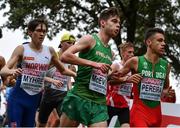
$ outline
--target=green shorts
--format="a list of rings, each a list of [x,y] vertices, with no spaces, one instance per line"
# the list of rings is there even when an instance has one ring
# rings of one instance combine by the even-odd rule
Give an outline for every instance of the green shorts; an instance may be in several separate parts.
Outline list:
[[[89,125],[96,123],[101,122],[108,120],[109,116],[108,115],[107,106],[105,105],[98,104],[94,102],[90,101],[89,101],[71,93],[72,92],[68,92],[67,96],[65,97],[63,102],[62,105],[62,112],[63,112],[72,120],[74,120],[78,122],[88,126]]]

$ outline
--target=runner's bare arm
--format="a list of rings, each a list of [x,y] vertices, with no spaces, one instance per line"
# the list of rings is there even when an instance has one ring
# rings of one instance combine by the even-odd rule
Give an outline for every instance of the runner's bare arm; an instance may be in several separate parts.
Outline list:
[[[137,72],[138,64],[138,57],[133,57],[128,60],[127,61],[124,65],[122,69],[120,69],[119,73],[123,76],[130,72]]]
[[[121,71],[122,75],[126,75],[130,70],[132,74],[131,76],[127,76],[125,80],[126,82],[130,82],[133,83],[138,84],[142,78],[141,74],[139,73],[138,72],[138,57],[132,57],[131,59],[126,62],[122,70]],[[124,68],[124,72],[123,70]]]
[[[87,52],[89,50],[94,47],[96,42],[95,41],[92,37],[91,35],[86,35],[82,37],[79,41],[79,42],[72,46],[68,49],[62,54],[61,59],[63,62],[73,64],[75,65],[90,66],[94,68],[96,68],[102,70],[104,72],[106,72],[108,69],[109,71],[110,65],[102,63],[99,63],[85,59],[77,57],[75,54],[76,53],[80,52],[84,53],[82,52]]]
[[[113,79],[109,78],[111,79],[109,81],[111,85],[115,85],[126,82],[128,76],[121,76],[123,77],[118,77],[118,79]],[[111,66],[111,70],[112,68],[111,72],[118,72],[119,69],[120,71],[120,67],[117,63],[113,63]],[[108,76],[110,77],[112,76]]]
[[[170,87],[169,75],[171,67],[170,63],[169,65],[168,63],[168,68],[166,78],[164,87],[163,91],[163,95],[164,95],[168,97],[174,97],[175,95],[175,90],[171,88],[173,87],[171,85]]]
[[[63,86],[63,82],[62,82],[59,80],[54,79],[50,77],[45,77],[44,80],[50,83],[52,83],[57,87],[62,87]]]
[[[8,62],[7,63],[2,69],[0,73],[2,76],[13,75],[18,75],[22,73],[22,69],[18,68],[13,69],[14,65],[18,63],[21,59],[22,61],[23,53],[24,49],[22,45],[20,45],[16,47],[11,56]]]
[[[170,86],[169,75],[171,67],[171,65],[169,63],[168,66],[167,73],[165,81],[164,89],[166,89]]]
[[[76,73],[72,71],[67,68],[65,68],[60,60],[59,60],[57,55],[54,49],[55,48],[49,47],[50,51],[52,55],[51,64],[55,66],[61,73],[61,74],[75,77],[76,75]]]
[[[113,80],[118,80],[122,78],[123,80],[122,76],[123,78],[127,73],[131,71],[132,72],[137,72],[138,58],[137,57],[133,57],[127,61],[124,65],[124,67],[117,71],[116,70],[112,72],[111,76],[110,74],[110,79]],[[128,80],[126,79],[128,78],[124,79],[124,80]]]
[[[5,57],[0,56],[0,71],[2,68],[2,66],[3,68],[6,63],[5,59],[3,58]]]
[[[83,59],[76,56],[75,54],[79,52],[85,52],[89,50],[93,45],[94,44],[95,46],[95,42],[93,38],[91,37],[93,36],[87,35],[86,35],[82,37],[76,44],[72,46],[68,49],[62,54],[61,59],[63,62],[77,65],[89,66],[93,66],[92,65],[93,62],[89,60]]]

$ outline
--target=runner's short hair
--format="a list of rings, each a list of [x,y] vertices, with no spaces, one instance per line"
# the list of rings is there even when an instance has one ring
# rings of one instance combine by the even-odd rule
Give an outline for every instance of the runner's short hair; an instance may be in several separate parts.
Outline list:
[[[130,47],[134,47],[133,43],[129,42],[123,42],[125,43],[121,43],[118,47],[120,50],[121,51],[123,52],[126,48]]]
[[[120,57],[122,57],[122,53],[128,48],[134,48],[134,44],[130,42],[125,42],[121,43],[118,47],[118,48],[120,52]]]
[[[46,19],[44,18],[36,18],[38,19],[31,20],[28,24],[28,31],[33,31],[31,32],[35,31],[36,27],[40,24],[44,24],[46,27],[46,31],[48,31],[48,23]]]
[[[118,9],[115,7],[110,7],[106,9],[101,12],[98,20],[98,24],[100,27],[100,21],[103,20],[107,20],[111,17],[115,16],[119,16],[120,18],[120,13]]]
[[[153,36],[157,33],[161,33],[161,34],[165,35],[164,31],[160,28],[150,28],[146,30],[144,37],[144,41],[146,42],[146,40]]]

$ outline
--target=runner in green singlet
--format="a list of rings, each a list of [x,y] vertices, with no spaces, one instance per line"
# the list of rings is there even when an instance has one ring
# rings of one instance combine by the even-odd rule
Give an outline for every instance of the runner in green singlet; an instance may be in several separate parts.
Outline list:
[[[112,7],[105,10],[100,14],[99,21],[100,29],[98,33],[90,35],[86,35],[81,38],[78,43],[71,47],[66,51],[62,55],[62,59],[65,63],[69,63],[78,65],[77,77],[75,79],[74,87],[67,95],[64,99],[62,110],[63,112],[60,121],[60,127],[77,127],[81,123],[87,126],[93,127],[107,127],[107,122],[108,116],[106,102],[106,94],[107,74],[109,69],[112,62],[112,56],[113,58],[112,52],[108,43],[111,38],[116,36],[119,32],[120,28],[120,16],[117,8]],[[79,58],[74,54],[79,52]]]
[[[133,104],[130,115],[130,126],[133,127],[159,127],[161,123],[161,119],[162,119],[160,98],[162,93],[166,94],[167,95],[174,95],[174,91],[169,85],[169,78],[170,66],[167,61],[161,58],[165,51],[165,45],[166,45],[165,41],[164,32],[162,29],[158,28],[149,28],[145,34],[145,43],[147,46],[147,52],[142,56],[138,57],[134,57],[129,60],[125,64],[124,68],[118,73],[122,75],[125,74],[131,70],[136,76],[134,80],[134,99]],[[116,76],[112,76],[111,79],[117,79]]]

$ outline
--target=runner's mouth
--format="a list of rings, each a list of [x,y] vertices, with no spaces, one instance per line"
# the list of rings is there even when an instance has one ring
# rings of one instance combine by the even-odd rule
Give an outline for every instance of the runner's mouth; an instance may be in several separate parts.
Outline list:
[[[115,32],[114,30],[115,34],[118,34],[119,30],[115,30]]]
[[[45,39],[43,38],[39,38],[39,40],[43,41]]]

